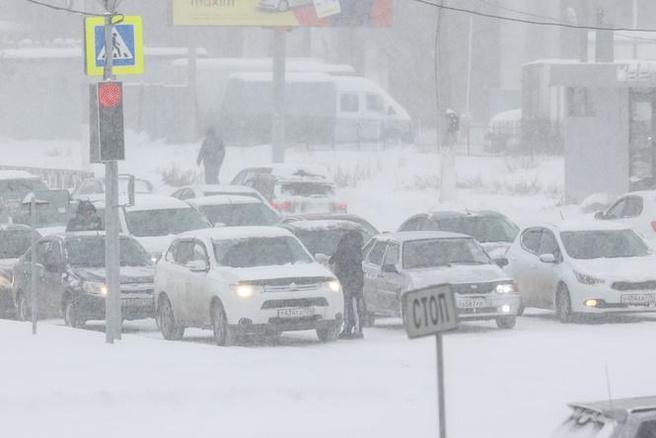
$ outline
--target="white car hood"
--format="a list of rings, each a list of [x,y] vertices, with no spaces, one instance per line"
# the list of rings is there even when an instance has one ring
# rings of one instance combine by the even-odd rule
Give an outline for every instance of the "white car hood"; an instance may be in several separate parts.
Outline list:
[[[512,243],[508,242],[489,242],[487,243],[481,243],[481,245],[486,251],[490,257],[494,259],[504,257],[510,247],[511,247]]]
[[[161,254],[168,250],[168,248],[172,242],[175,237],[176,236],[172,235],[167,236],[145,237],[134,237],[144,248],[149,254]]]
[[[312,277],[321,277],[334,278],[334,274],[317,262],[301,264],[247,268],[221,268],[222,271],[233,277],[234,281],[253,281],[273,279]]]
[[[448,267],[443,267],[424,269],[406,271],[410,280],[412,288],[418,288],[445,283],[455,284],[474,283],[482,283],[509,280],[511,279],[497,265],[455,265]]]
[[[588,260],[572,260],[572,267],[579,273],[592,276],[611,281],[640,282],[656,280],[656,256],[648,256],[644,257],[620,258],[608,258]]]

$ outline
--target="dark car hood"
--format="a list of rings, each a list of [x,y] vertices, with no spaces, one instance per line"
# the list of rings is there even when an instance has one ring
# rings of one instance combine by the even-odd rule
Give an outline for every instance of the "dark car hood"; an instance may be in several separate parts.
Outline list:
[[[138,284],[153,283],[154,279],[154,268],[150,267],[120,267],[120,284]],[[82,268],[78,267],[71,270],[83,280],[102,282],[106,280],[106,268]]]

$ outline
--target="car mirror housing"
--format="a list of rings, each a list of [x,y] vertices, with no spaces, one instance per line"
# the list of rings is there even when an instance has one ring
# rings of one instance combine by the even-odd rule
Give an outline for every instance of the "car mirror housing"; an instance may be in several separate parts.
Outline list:
[[[209,267],[207,263],[207,262],[200,260],[194,260],[187,263],[186,266],[191,272],[207,272],[209,271]]]
[[[558,261],[555,255],[553,254],[543,254],[539,256],[539,260],[543,263],[550,264],[556,264]]]
[[[494,259],[494,263],[501,268],[502,268],[508,265],[509,264],[509,260],[505,257],[499,257]]]
[[[399,273],[398,269],[397,269],[396,265],[392,264],[382,265],[382,272],[389,273]]]

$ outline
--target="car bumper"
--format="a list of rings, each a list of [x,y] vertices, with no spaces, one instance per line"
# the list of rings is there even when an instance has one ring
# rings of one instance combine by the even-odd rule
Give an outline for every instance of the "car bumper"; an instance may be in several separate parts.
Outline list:
[[[484,320],[495,319],[499,317],[517,316],[520,305],[520,294],[500,294],[492,293],[484,295],[456,295],[456,306],[459,320]]]
[[[656,312],[656,291],[652,290],[633,290],[621,291],[610,288],[606,286],[598,286],[578,285],[577,289],[570,289],[570,296],[572,304],[572,310],[577,313],[597,314],[610,313],[633,313]]]
[[[133,320],[154,318],[154,300],[152,295],[143,295],[127,297],[121,296],[121,317],[125,320]],[[106,301],[105,297],[89,295],[84,294],[77,297],[75,303],[79,318],[85,320],[105,320],[105,315]]]

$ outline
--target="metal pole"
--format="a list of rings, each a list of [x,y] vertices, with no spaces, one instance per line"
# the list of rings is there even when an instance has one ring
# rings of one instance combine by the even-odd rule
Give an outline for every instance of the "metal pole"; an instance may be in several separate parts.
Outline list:
[[[118,162],[109,160],[105,165],[105,246],[106,272],[108,295],[106,299],[106,342],[110,343],[121,339],[121,309],[120,282],[119,278],[120,272],[118,200]],[[105,0],[106,13],[105,18],[105,62],[103,78],[105,81],[113,79],[112,69],[113,65],[113,25],[112,20],[114,15],[115,1],[111,0]]]
[[[36,233],[36,197],[33,193],[30,205],[31,237],[31,255],[30,259],[31,285],[31,310],[32,332],[33,336],[37,334],[38,308],[37,276],[36,261],[36,248],[37,244]]]
[[[466,100],[466,128],[467,154],[470,155],[471,151],[471,89],[472,71],[473,65],[472,61],[473,45],[473,27],[474,23],[473,16],[470,16],[469,23],[468,49],[467,70]]]
[[[636,29],[638,28],[638,0],[633,0],[633,28]],[[633,59],[638,59],[638,43],[637,39],[634,38],[633,47]]]
[[[436,337],[437,369],[437,381],[439,418],[439,438],[446,438],[447,434],[446,421],[445,389],[444,374],[444,363],[443,346],[442,335],[438,334]]]
[[[275,163],[283,163],[285,160],[285,86],[286,64],[286,29],[274,29],[273,48],[273,106],[272,129],[272,161]]]

